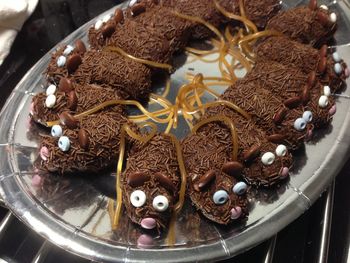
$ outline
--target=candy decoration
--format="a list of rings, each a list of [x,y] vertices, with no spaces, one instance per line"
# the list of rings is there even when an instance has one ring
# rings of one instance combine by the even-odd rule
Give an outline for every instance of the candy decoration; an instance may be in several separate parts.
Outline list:
[[[153,218],[146,218],[142,219],[140,224],[141,226],[142,227],[146,229],[152,229],[156,227],[156,220]]]
[[[215,192],[213,196],[213,200],[215,204],[220,205],[224,204],[228,199],[229,197],[228,193],[224,190],[219,190]]]
[[[261,158],[262,163],[265,165],[269,165],[273,164],[273,163],[275,160],[275,155],[271,152],[266,152],[266,154],[265,152]]]
[[[57,66],[59,67],[63,67],[66,63],[66,57],[64,56],[59,56],[57,60]]]
[[[103,23],[103,21],[101,20],[97,20],[94,27],[96,30],[99,30],[101,27]]]
[[[311,111],[306,111],[303,113],[303,117],[302,118],[308,123],[312,121],[313,117],[313,115]]]
[[[62,136],[63,132],[63,130],[61,126],[59,125],[56,125],[52,126],[51,130],[51,134],[53,137],[57,137],[58,138]]]
[[[343,70],[341,64],[340,63],[336,63],[334,66],[334,71],[335,69],[336,74],[340,75],[341,74]]]
[[[68,56],[74,49],[74,47],[70,45],[67,45],[67,46],[63,52],[63,55]]]
[[[57,87],[53,84],[51,84],[46,90],[46,94],[47,96],[52,95],[56,92]]]
[[[52,95],[47,96],[46,100],[45,101],[45,106],[48,108],[53,108],[56,102],[56,96],[52,94]]]
[[[330,20],[332,23],[336,23],[337,19],[337,15],[335,13],[331,13],[330,16]]]
[[[111,16],[111,14],[109,14],[105,15],[102,19],[102,21],[106,23],[106,22],[110,20]]]
[[[238,219],[242,214],[242,208],[239,206],[234,207],[231,211],[231,219]]]
[[[329,8],[325,5],[321,5],[320,8],[327,11],[328,9]]]
[[[339,56],[338,52],[334,52],[332,55],[334,61],[336,62],[340,62],[341,60],[340,56]]]
[[[276,155],[280,157],[285,156],[287,153],[287,147],[285,145],[281,144],[282,145],[278,145],[276,149]]]
[[[68,137],[66,136],[61,136],[59,139],[58,143],[58,147],[64,152],[67,152],[70,148],[70,141]]]
[[[169,205],[168,198],[162,195],[157,195],[153,200],[153,208],[157,211],[162,212],[168,209]]]
[[[324,86],[324,95],[328,97],[329,96],[331,95],[331,90],[329,86]]]
[[[145,204],[146,200],[146,194],[141,190],[136,190],[131,194],[130,199],[130,201],[133,206],[137,208],[140,207],[141,207]]]
[[[299,118],[295,120],[294,124],[294,128],[298,131],[303,131],[306,127],[306,122],[303,118]]]
[[[238,182],[238,183],[234,185],[233,190],[234,193],[238,195],[243,195],[247,190],[247,184],[243,182]]]
[[[328,106],[329,102],[328,97],[324,95],[323,95],[319,98],[319,102],[318,103],[321,108],[324,108]]]

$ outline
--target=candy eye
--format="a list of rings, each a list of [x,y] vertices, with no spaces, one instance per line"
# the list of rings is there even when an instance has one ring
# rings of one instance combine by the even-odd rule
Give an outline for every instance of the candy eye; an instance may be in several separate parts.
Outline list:
[[[313,117],[313,115],[311,111],[305,111],[303,114],[302,118],[308,123],[312,121]]]
[[[319,107],[324,108],[328,106],[329,101],[327,96],[324,95],[320,97],[318,102],[319,106]]]
[[[238,182],[238,183],[234,185],[233,190],[234,193],[238,195],[243,195],[247,190],[247,184],[243,182]]]
[[[67,46],[63,52],[63,55],[68,56],[74,49],[74,47],[70,45],[67,45]]]
[[[54,106],[56,102],[56,96],[52,94],[52,95],[47,96],[45,101],[45,105],[47,108],[51,108],[54,107]]]
[[[98,20],[98,22],[97,20],[94,26],[95,29],[98,30],[100,29],[103,23],[103,21],[102,20]]]
[[[341,59],[338,53],[336,52],[335,51],[332,55],[334,61],[336,62],[340,62],[341,60]]]
[[[157,195],[153,200],[153,206],[156,211],[162,212],[168,209],[169,205],[169,201],[168,201],[167,197],[166,197],[162,195]]]
[[[306,127],[306,122],[303,118],[300,118],[296,119],[294,123],[294,127],[297,131],[301,131],[305,129]]]
[[[60,56],[59,58],[58,56],[57,63],[58,68],[59,67],[63,67],[66,63],[66,57],[64,56]]]
[[[334,70],[336,74],[340,75],[341,74],[343,70],[341,64],[340,63],[336,63],[334,66]]]
[[[56,92],[57,87],[55,85],[51,84],[48,88],[47,86],[46,93],[47,96],[52,95]]]
[[[106,15],[102,18],[103,23],[104,22],[106,22],[110,20],[111,16],[111,14],[108,14]]]
[[[329,96],[331,95],[331,90],[329,86],[324,86],[324,95],[328,97]]]
[[[70,141],[68,137],[66,136],[61,136],[59,139],[58,143],[58,147],[64,152],[68,151],[70,147]]]
[[[271,152],[266,152],[266,154],[265,152],[261,158],[262,163],[265,165],[271,165],[275,160],[275,155]]]
[[[330,20],[332,23],[336,23],[337,19],[337,15],[335,13],[331,13],[330,16]]]
[[[54,137],[61,137],[63,132],[62,127],[59,125],[54,125],[53,127],[52,125],[51,131],[51,135]]]
[[[276,155],[280,157],[285,156],[287,153],[287,148],[286,146],[281,144],[282,145],[278,145],[276,149]]]
[[[327,12],[328,8],[326,5],[325,5],[320,5],[320,8],[326,10]]]
[[[228,200],[229,196],[227,192],[224,190],[219,190],[215,192],[213,196],[213,200],[215,204],[220,205],[224,204]]]
[[[132,205],[137,208],[140,207],[141,207],[145,204],[146,200],[146,194],[141,190],[134,190],[130,196],[130,200]]]

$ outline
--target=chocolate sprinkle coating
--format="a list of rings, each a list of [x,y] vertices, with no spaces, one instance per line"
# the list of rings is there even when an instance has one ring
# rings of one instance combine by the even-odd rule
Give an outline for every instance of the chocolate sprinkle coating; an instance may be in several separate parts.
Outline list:
[[[267,29],[279,31],[292,39],[305,44],[309,44],[316,47],[320,47],[328,42],[332,38],[335,31],[337,27],[335,23],[331,23],[329,19],[329,12],[320,8],[313,10],[307,7],[303,6],[289,9],[281,12],[275,16],[271,19],[269,21],[266,27]],[[319,14],[321,14],[328,19],[330,23],[324,23],[319,20]]]
[[[263,87],[271,92],[276,96],[280,97],[283,102],[291,98],[300,97],[301,100],[304,96],[309,96],[305,104],[299,104],[298,108],[302,108],[303,111],[310,110],[313,114],[313,119],[312,124],[317,128],[323,127],[329,124],[332,118],[328,112],[335,103],[333,98],[329,97],[329,105],[324,108],[320,108],[318,104],[319,98],[323,95],[323,86],[317,80],[312,87],[308,85],[308,75],[303,74],[299,69],[292,67],[287,64],[282,64],[271,61],[259,61],[241,82],[250,83],[259,87]],[[308,94],[303,96],[304,88],[307,88]]]
[[[115,90],[101,87],[96,85],[84,85],[74,84],[74,91],[77,98],[76,107],[74,111],[69,109],[69,98],[68,93],[60,92],[56,92],[56,105],[52,108],[48,108],[45,106],[46,94],[44,93],[40,93],[34,96],[32,100],[33,106],[33,112],[32,117],[35,122],[39,123],[43,123],[51,121],[55,121],[59,119],[59,115],[64,112],[67,111],[74,115],[85,111],[99,105],[104,102],[115,99],[122,99],[116,94]],[[120,115],[124,111],[122,106],[115,107],[109,107],[109,110],[115,111],[120,113]]]
[[[327,56],[326,69],[323,74],[317,70],[322,56],[321,51],[304,44],[294,41],[286,37],[268,37],[254,49],[257,55],[257,61],[265,61],[269,60],[278,62],[287,66],[298,68],[305,74],[309,74],[313,71],[317,71],[317,75],[318,78],[322,84],[330,86],[333,92],[340,90],[345,84],[345,80],[346,78],[344,72],[340,75],[337,75],[334,70],[334,62],[330,55]],[[342,60],[343,68],[347,67]]]
[[[140,224],[142,219],[150,217],[156,220],[158,229],[164,228],[168,225],[172,212],[177,201],[181,182],[176,150],[175,146],[169,137],[159,133],[144,145],[140,143],[136,143],[132,146],[128,155],[125,172],[123,173],[122,180],[123,202],[126,208],[127,214],[133,222]],[[141,190],[145,192],[146,196],[146,202],[142,207],[136,208],[131,204],[130,197],[131,193],[136,190]],[[136,173],[143,173],[149,177],[150,179],[141,186],[133,187],[128,184],[128,177]],[[169,200],[169,206],[167,210],[162,212],[156,211],[153,206],[153,199],[159,195],[163,195]],[[154,176],[158,173],[160,173],[168,178],[175,187],[175,191],[168,191],[168,185],[164,185]]]

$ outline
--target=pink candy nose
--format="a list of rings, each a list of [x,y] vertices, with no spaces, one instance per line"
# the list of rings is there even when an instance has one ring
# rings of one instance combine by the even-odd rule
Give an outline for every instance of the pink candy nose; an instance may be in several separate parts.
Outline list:
[[[156,227],[156,220],[152,218],[145,218],[141,220],[141,227],[142,227],[146,229],[152,229]]]
[[[39,187],[41,185],[42,179],[38,174],[35,174],[32,178],[32,179],[31,183],[33,187]]]
[[[337,108],[336,110],[336,105],[333,105],[329,111],[330,116],[333,116],[336,112]]]
[[[311,140],[311,139],[313,135],[313,130],[312,129],[308,129],[306,134],[305,139],[307,141]]]
[[[281,167],[280,173],[279,173],[281,177],[279,178],[284,179],[289,175],[289,168],[287,167],[283,167],[282,169]]]
[[[49,157],[49,151],[47,147],[45,146],[43,146],[40,150],[40,156],[43,161],[47,161]]]
[[[242,210],[240,206],[237,206],[231,209],[231,219],[238,219],[242,214]]]
[[[137,241],[137,247],[142,248],[149,248],[153,246],[153,240],[151,236],[144,234],[140,236]]]

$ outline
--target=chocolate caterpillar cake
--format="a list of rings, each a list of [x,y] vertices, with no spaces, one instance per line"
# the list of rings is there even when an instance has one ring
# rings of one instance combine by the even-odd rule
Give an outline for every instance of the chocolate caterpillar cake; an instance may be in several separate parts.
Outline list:
[[[91,173],[96,173],[106,168],[112,167],[116,164],[119,151],[119,144],[121,127],[128,122],[126,117],[118,111],[102,111],[97,114],[88,115],[78,119],[75,118],[66,111],[60,115],[61,125],[54,125],[51,130],[51,135],[43,135],[42,141],[40,145],[40,154],[41,160],[39,168],[50,172],[62,174],[77,172],[82,173],[86,172]]]
[[[123,204],[125,205],[127,214],[131,220],[146,229],[163,229],[167,226],[174,209],[175,204],[178,201],[181,181],[176,149],[170,137],[163,134],[158,134],[145,144],[135,143],[131,148],[128,155],[125,172],[123,173],[122,180]]]
[[[278,134],[282,136],[283,138],[282,142],[290,149],[297,149],[303,144],[304,140],[309,140],[312,136],[312,125],[310,124],[312,117],[308,112],[304,112],[299,109],[289,109],[284,105],[282,100],[273,93],[265,89],[261,86],[257,86],[257,83],[247,82],[239,80],[232,86],[228,88],[220,98],[224,100],[230,101],[249,113],[258,127],[265,132],[267,136]]]
[[[143,100],[149,96],[151,85],[151,72],[149,68],[142,64],[113,52],[90,50],[85,52],[84,55],[78,54],[71,55],[64,64],[59,64],[59,59],[67,48],[66,46],[54,53],[51,60],[46,73],[49,80],[53,83],[59,83],[61,78],[68,78],[72,81],[82,85],[89,84],[95,84],[116,90],[121,97],[126,98],[131,98],[139,100]],[[73,67],[70,62],[72,57],[76,58],[77,64]]]
[[[308,45],[301,44],[286,37],[268,37],[254,49],[257,55],[257,61],[266,61],[266,60],[279,62],[279,63],[300,69],[303,73],[308,74],[312,72],[317,72],[316,76],[320,80],[322,84],[330,87],[332,92],[340,91],[345,85],[345,80],[350,74],[349,69],[336,51],[330,55],[327,51],[327,46],[323,46],[320,50],[315,49]]]
[[[100,86],[85,84],[87,85],[74,84],[68,79],[62,77],[58,90],[56,86],[52,84],[46,89],[46,92],[40,93],[33,97],[32,102],[30,115],[35,122],[46,125],[46,122],[55,121],[59,119],[59,115],[65,112],[69,112],[72,116],[88,110],[110,100],[116,100],[121,99],[116,93],[116,91],[112,89],[99,87]],[[119,107],[111,107],[110,110],[119,112],[121,115],[124,111],[120,105]]]
[[[265,29],[275,30],[280,32],[294,40],[305,44],[309,44],[316,47],[320,47],[331,39],[336,30],[337,26],[336,21],[337,21],[337,17],[335,13],[330,13],[326,6],[317,7],[317,0],[310,0],[309,6],[304,6],[292,8],[281,12],[269,20]]]
[[[217,116],[226,116],[233,122],[237,133],[238,143],[238,153],[237,158],[233,159],[232,154],[234,146],[231,137],[230,130],[224,122],[214,121],[200,127],[198,131],[186,137],[182,143],[183,153],[188,176],[188,194],[193,204],[209,219],[220,224],[228,224],[239,219],[243,219],[248,213],[248,203],[246,195],[247,185],[242,181],[242,177],[252,185],[270,187],[277,184],[288,177],[289,169],[292,164],[292,158],[285,145],[276,145],[268,141],[266,134],[259,129],[255,124],[238,113],[222,105],[208,110],[202,120]]]
[[[324,86],[318,82],[314,72],[307,75],[303,74],[300,70],[292,67],[288,65],[286,66],[273,61],[263,61],[263,60],[256,63],[253,69],[239,83],[249,83],[268,90],[273,93],[283,101],[284,105],[288,108],[302,108],[304,112],[308,112],[312,117],[311,123],[317,128],[325,127],[329,124],[333,116],[336,112],[336,107],[334,99],[330,95],[330,90],[328,86]]]

